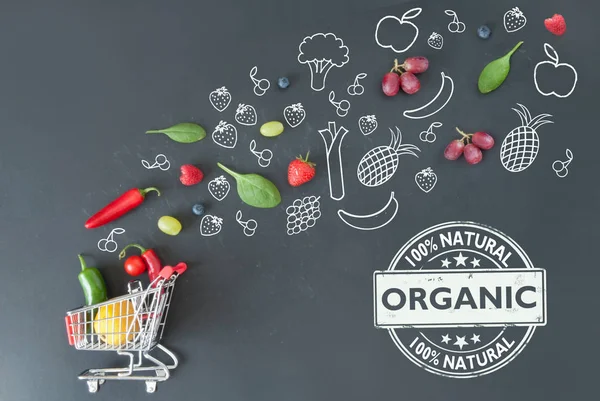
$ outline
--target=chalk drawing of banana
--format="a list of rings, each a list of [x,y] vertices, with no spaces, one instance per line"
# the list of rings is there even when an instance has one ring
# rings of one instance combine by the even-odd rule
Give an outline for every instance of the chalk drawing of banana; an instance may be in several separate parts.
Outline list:
[[[396,199],[393,190],[386,205],[378,211],[370,214],[364,215],[351,214],[341,209],[338,210],[338,215],[343,222],[349,226],[356,229],[365,231],[376,230],[385,226],[391,222],[395,217],[398,211],[399,205]]]
[[[404,111],[403,114],[406,118],[413,119],[424,119],[432,116],[444,108],[448,103],[452,97],[454,90],[454,83],[451,77],[444,74],[444,72],[441,72],[442,81],[441,86],[436,96],[428,103],[416,109],[408,110]]]

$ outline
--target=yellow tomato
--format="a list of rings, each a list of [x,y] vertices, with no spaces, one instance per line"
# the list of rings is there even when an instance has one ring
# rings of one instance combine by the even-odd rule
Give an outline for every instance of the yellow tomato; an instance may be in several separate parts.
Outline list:
[[[122,301],[118,303],[101,306],[98,311],[94,319],[94,330],[105,343],[118,346],[125,345],[128,341],[132,341],[136,333],[139,332],[139,322],[134,316],[135,310],[133,304],[129,301]]]

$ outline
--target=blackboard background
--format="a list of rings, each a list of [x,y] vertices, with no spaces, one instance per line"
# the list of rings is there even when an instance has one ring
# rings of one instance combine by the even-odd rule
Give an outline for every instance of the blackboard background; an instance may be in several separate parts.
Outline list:
[[[113,296],[122,294],[127,279],[115,254],[99,253],[95,243],[117,225],[128,231],[117,239],[120,245],[133,241],[157,248],[165,262],[187,261],[191,268],[178,283],[164,341],[183,361],[170,380],[159,385],[155,400],[358,400],[373,399],[448,400],[597,400],[595,378],[598,356],[597,277],[592,248],[598,241],[597,135],[595,130],[597,95],[597,3],[586,1],[469,1],[419,2],[339,0],[335,1],[143,1],[65,2],[22,1],[5,3],[0,18],[0,115],[3,142],[0,146],[0,196],[2,275],[0,282],[0,400],[146,400],[143,383],[108,383],[93,397],[75,376],[84,369],[125,363],[113,353],[78,352],[68,346],[63,325],[64,312],[81,304],[76,254],[82,252],[103,271]],[[494,226],[517,240],[535,264],[548,272],[548,322],[513,363],[490,375],[470,380],[443,379],[416,367],[397,350],[386,331],[373,328],[372,272],[386,268],[396,251],[414,234],[434,224],[453,220],[470,220]],[[456,124],[469,131],[488,130],[500,141],[519,121],[511,107],[523,102],[533,114],[550,113],[556,123],[539,129],[541,149],[535,164],[520,175],[508,173],[499,163],[499,146],[486,153],[480,166],[445,161],[440,155]],[[423,88],[416,96],[386,99],[379,93],[380,78],[395,56],[374,44],[373,33],[378,19],[387,14],[400,15],[417,4],[425,10],[415,21],[422,33],[409,54],[429,56],[432,69],[421,77]],[[241,129],[237,149],[218,148],[210,139],[187,146],[142,132],[183,121],[197,121],[211,131],[221,118],[231,120],[238,101],[255,105],[260,123],[280,118],[284,106],[302,101],[309,116],[302,125],[271,141],[257,135],[258,127]],[[305,35],[332,31],[350,47],[350,63],[331,72],[326,85],[340,96],[359,71],[368,73],[363,97],[353,98],[349,116],[337,118],[324,93],[310,91],[308,68],[297,63],[297,46]],[[242,204],[233,191],[222,203],[213,202],[204,185],[218,174],[217,160],[244,172],[260,172],[280,186],[284,202],[276,210],[254,210]],[[403,155],[397,175],[382,187],[368,190],[355,179],[356,164],[369,148],[388,143],[391,126],[401,127],[405,141],[422,149],[419,159]],[[544,98],[533,88],[532,69],[543,57],[543,42],[552,44],[563,60],[576,66],[581,83],[569,99]],[[329,120],[350,128],[343,150],[346,173],[346,197],[340,202],[329,200],[323,145],[317,130],[326,127]],[[113,225],[87,232],[82,224],[90,214],[126,189],[153,184],[164,190],[161,198],[150,196],[144,206]],[[401,205],[395,221],[377,232],[360,232],[345,226],[336,215],[337,208],[368,214],[384,205],[393,189]],[[297,196],[322,195],[322,217],[314,228],[298,236],[285,236],[285,209]],[[511,76],[499,90],[485,97],[476,93],[476,78],[483,65],[510,49],[519,39],[526,42],[513,58]],[[438,92],[441,70],[455,78],[454,100],[434,118],[414,121],[402,117],[401,111],[419,106]],[[309,149],[320,170],[314,182],[292,190],[285,183],[285,168],[292,157]],[[189,207],[200,200],[226,221],[220,236],[202,238]],[[293,86],[285,92],[272,88],[262,99],[254,96],[247,71],[256,64],[262,77],[290,76]],[[178,184],[178,165],[197,162],[208,174],[204,184],[187,189]],[[522,31],[508,35],[501,26],[503,13],[518,4],[530,21]],[[224,84],[233,93],[233,104],[221,115],[208,104],[208,92]],[[558,39],[544,30],[542,20],[557,11],[566,16],[570,32]],[[247,148],[252,137],[276,154],[270,168],[261,170]],[[431,165],[440,179],[432,193],[424,194],[414,184],[414,173]],[[157,218],[166,214],[180,218],[186,228],[178,237],[167,237],[156,229]],[[550,167],[553,161],[564,156],[566,146],[575,153],[568,178],[558,179]],[[234,218],[237,209],[260,223],[256,236],[247,239]],[[173,166],[168,172],[142,169],[140,159],[152,160],[157,153],[166,153]],[[358,132],[358,116],[376,113],[380,128],[368,138]],[[446,7],[455,10],[468,29],[463,35],[448,33]],[[434,145],[420,142],[417,135],[433,121],[444,122]],[[444,34],[444,50],[435,52],[425,44],[430,31]],[[473,32],[480,23],[490,23],[495,33],[489,41],[480,41]]]

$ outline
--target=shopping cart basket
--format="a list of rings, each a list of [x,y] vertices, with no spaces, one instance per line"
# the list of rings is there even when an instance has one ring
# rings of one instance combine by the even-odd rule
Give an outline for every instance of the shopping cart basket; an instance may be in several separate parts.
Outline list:
[[[158,277],[144,290],[140,281],[131,281],[128,286],[129,294],[111,299],[105,302],[68,311],[65,319],[69,344],[79,350],[100,351],[115,351],[120,355],[129,356],[129,366],[121,368],[109,368],[89,369],[81,373],[77,378],[87,381],[89,392],[95,393],[106,380],[145,380],[146,392],[153,393],[156,389],[157,382],[167,380],[170,376],[170,371],[178,366],[178,360],[172,352],[158,343],[163,333],[176,279],[188,268],[183,262],[174,267],[165,266]],[[149,353],[158,349],[168,357],[168,365]]]

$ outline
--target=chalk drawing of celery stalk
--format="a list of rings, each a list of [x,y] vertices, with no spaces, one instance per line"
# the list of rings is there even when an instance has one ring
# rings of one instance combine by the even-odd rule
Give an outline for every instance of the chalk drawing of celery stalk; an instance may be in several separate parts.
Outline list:
[[[327,129],[318,130],[325,144],[326,150],[328,174],[329,181],[330,195],[331,199],[336,200],[340,200],[344,198],[345,194],[343,170],[341,148],[342,142],[348,130],[342,126],[338,129],[335,122],[329,122]]]

